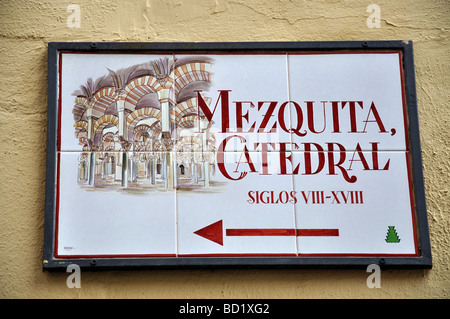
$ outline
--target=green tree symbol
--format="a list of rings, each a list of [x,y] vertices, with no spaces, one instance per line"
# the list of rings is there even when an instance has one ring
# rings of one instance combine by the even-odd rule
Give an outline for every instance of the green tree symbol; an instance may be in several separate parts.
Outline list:
[[[398,243],[400,242],[400,238],[399,238],[395,229],[395,226],[388,226],[387,236],[386,237],[385,241],[388,243]]]

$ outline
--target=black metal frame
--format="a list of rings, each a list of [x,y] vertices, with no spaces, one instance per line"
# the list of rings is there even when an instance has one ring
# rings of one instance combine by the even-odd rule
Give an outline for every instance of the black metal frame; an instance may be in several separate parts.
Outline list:
[[[95,43],[65,42],[49,42],[48,47],[48,91],[47,160],[43,270],[65,270],[69,264],[76,264],[86,270],[104,269],[183,268],[225,267],[233,268],[361,268],[376,263],[382,268],[432,268],[431,250],[428,226],[419,131],[412,41],[332,41],[330,42],[236,42],[202,43],[123,43],[99,42]],[[335,51],[337,50],[365,51],[384,50],[401,50],[403,54],[404,82],[409,124],[409,135],[416,214],[416,223],[419,245],[419,257],[413,257],[238,257],[212,257],[130,258],[54,258],[55,210],[56,161],[58,129],[58,51],[79,52],[152,52],[195,51],[208,52],[219,51],[224,52],[287,51]]]

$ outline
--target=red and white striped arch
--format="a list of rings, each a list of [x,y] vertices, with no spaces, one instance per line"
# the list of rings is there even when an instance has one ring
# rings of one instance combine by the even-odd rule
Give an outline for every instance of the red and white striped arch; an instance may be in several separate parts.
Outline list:
[[[175,96],[178,96],[179,92],[185,87],[189,84],[195,82],[200,81],[204,81],[211,82],[211,73],[210,75],[211,64],[206,62],[190,62],[192,63],[187,63],[177,67],[174,71]]]
[[[107,114],[102,116],[94,123],[94,134],[101,134],[104,128],[110,124],[114,124],[117,128],[119,124],[119,118],[116,116],[111,114]]]
[[[116,101],[117,97],[117,94],[114,87],[104,87],[96,92],[94,95],[93,114],[93,115],[97,117],[101,117],[109,106]]]
[[[158,120],[159,122],[161,119],[161,112],[159,109],[152,107],[145,107],[134,111],[128,115],[126,121],[127,119],[128,130],[133,130],[139,121],[146,118],[154,118]]]

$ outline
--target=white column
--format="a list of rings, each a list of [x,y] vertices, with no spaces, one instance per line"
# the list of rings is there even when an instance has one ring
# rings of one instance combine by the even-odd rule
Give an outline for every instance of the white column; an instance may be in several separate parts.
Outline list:
[[[171,88],[163,88],[157,91],[158,96],[161,106],[161,121],[162,135],[166,138],[171,138],[172,136],[170,117],[170,108]],[[165,171],[164,178],[165,176],[165,181],[166,189],[170,190],[174,188],[174,177],[175,179],[173,164],[170,152],[167,152],[164,156],[164,163],[163,168]]]
[[[95,174],[96,162],[95,164],[96,158],[96,154],[95,152],[91,152],[89,158],[89,169],[88,184],[92,186],[94,185],[95,179]]]
[[[210,183],[209,160],[209,156],[207,144],[208,136],[208,131],[206,127],[205,126],[205,122],[201,120],[202,128],[201,126],[202,132],[202,149],[203,155],[207,154],[203,157],[203,161],[204,181],[204,187],[209,189]],[[205,158],[205,157],[206,157],[206,161]]]
[[[172,190],[174,187],[174,171],[173,166],[174,166],[172,162],[171,153],[169,152],[168,151],[165,155],[166,176],[166,189],[168,190]]]
[[[128,139],[128,132],[126,123],[125,108],[124,103],[125,105],[125,100],[120,97],[116,101],[117,108],[119,120],[119,136],[123,138],[126,142]],[[122,159],[122,174],[121,187],[128,187],[128,172],[129,164],[128,155],[126,151],[127,150],[123,150]]]
[[[87,158],[87,162],[88,166],[87,170],[88,176],[87,175],[88,184],[92,186],[94,185],[95,175],[95,154],[91,148],[89,156]],[[88,106],[86,113],[88,120],[87,138],[90,143],[90,145],[93,145],[93,138],[94,134],[93,129],[93,110],[92,106]]]
[[[154,185],[156,184],[156,166],[154,158],[153,160],[152,158],[150,162],[151,168],[151,184]]]
[[[122,155],[122,175],[121,186],[124,187],[128,187],[128,154],[125,152],[123,152]]]
[[[125,105],[124,107],[125,102],[126,101],[120,98],[116,101],[116,102],[119,120],[119,136],[121,136],[126,140],[128,140],[128,132],[126,120]]]
[[[162,132],[169,132],[170,134],[170,104],[169,99],[171,91],[171,89],[169,88],[163,88],[157,91],[159,102],[160,100],[161,108],[161,120]]]

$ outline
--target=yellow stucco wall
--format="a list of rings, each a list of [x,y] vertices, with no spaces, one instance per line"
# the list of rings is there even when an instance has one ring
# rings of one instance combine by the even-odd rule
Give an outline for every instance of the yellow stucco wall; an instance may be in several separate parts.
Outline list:
[[[2,101],[0,105],[1,154],[0,177],[0,298],[448,298],[450,293],[450,202],[448,181],[450,176],[450,98],[449,51],[450,5],[449,0],[320,0],[316,1],[296,0],[145,0],[141,1],[63,0],[0,0],[0,82]],[[322,41],[327,40],[414,40],[416,78],[427,204],[434,265],[432,270],[382,270],[380,289],[366,287],[367,274],[364,269],[358,270],[174,270],[82,272],[82,289],[69,289],[66,285],[67,273],[42,272],[42,254],[45,186],[47,93],[47,43],[51,41],[150,41],[172,42],[223,41]],[[367,6],[373,3],[381,8],[381,28],[369,28],[366,22],[368,15]],[[80,28],[68,28],[68,4],[77,4],[81,10]]]

